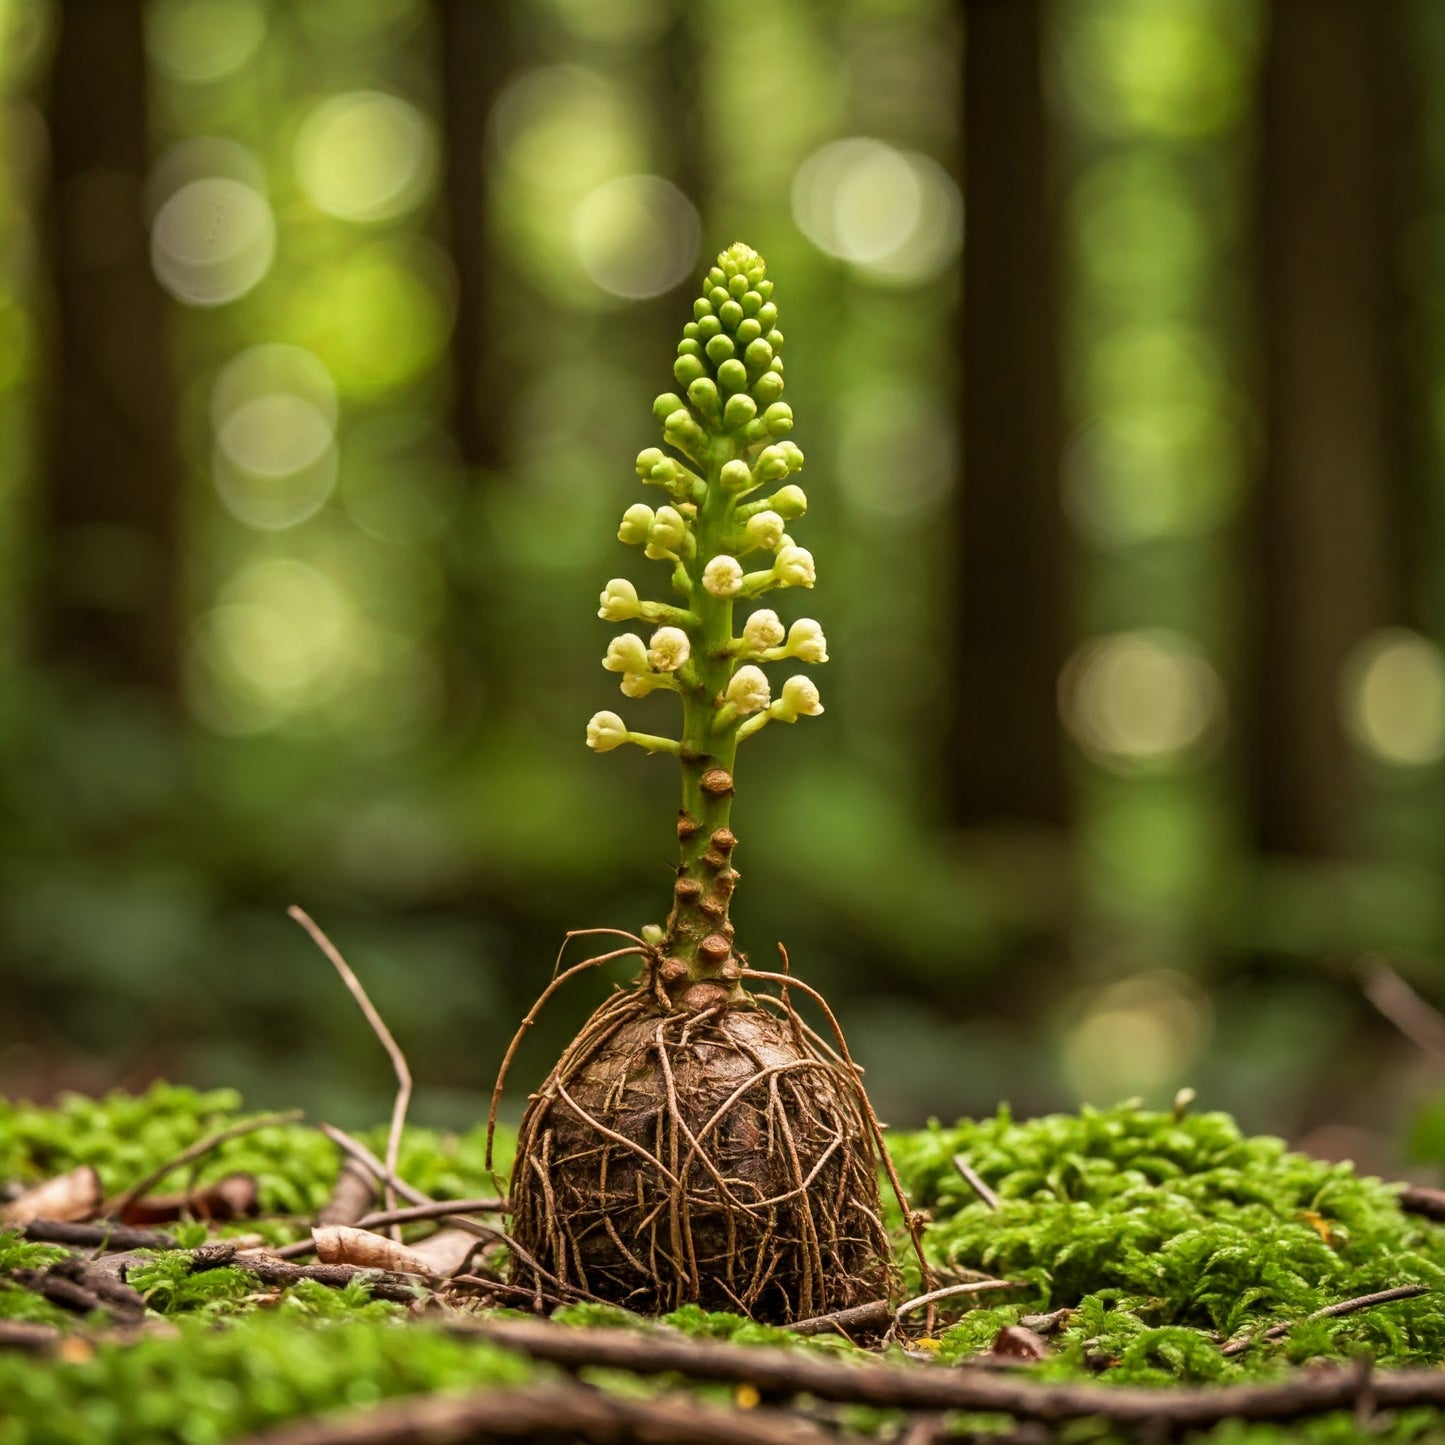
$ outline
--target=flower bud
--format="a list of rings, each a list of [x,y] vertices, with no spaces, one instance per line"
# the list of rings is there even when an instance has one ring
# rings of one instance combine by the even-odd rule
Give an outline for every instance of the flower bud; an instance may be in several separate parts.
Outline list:
[[[713,335],[706,344],[706,356],[714,365],[718,365],[734,355],[736,349],[732,338],[724,334]]]
[[[629,545],[643,545],[646,541],[654,520],[653,509],[644,504],[639,503],[631,506],[625,512],[617,534],[619,540]]]
[[[778,313],[776,305],[765,300],[756,313],[757,318],[762,326],[766,328],[772,328],[776,321]]]
[[[660,672],[673,672],[687,662],[690,655],[690,641],[686,632],[677,627],[665,626],[656,630],[651,639],[645,658],[652,668]]]
[[[723,305],[730,299],[730,294],[723,285],[716,285],[708,292],[708,298],[715,310]]]
[[[769,706],[771,695],[768,678],[761,668],[747,663],[735,672],[725,691],[725,699],[741,716],[761,711]]]
[[[650,674],[643,672],[630,672],[623,675],[619,684],[620,691],[629,698],[639,698],[647,696],[653,689],[653,682]]]
[[[817,716],[824,712],[817,687],[808,676],[799,674],[789,678],[784,682],[780,698],[769,709],[771,716],[778,720],[791,723],[796,721],[799,716]]]
[[[647,649],[639,635],[628,632],[611,640],[602,665],[606,670],[626,674],[648,671]]]
[[[615,578],[609,581],[600,596],[598,618],[611,622],[622,622],[638,616],[641,610],[637,591],[634,585],[625,579]]]
[[[762,335],[762,329],[755,318],[748,317],[740,323],[735,334],[738,344],[745,346]]]
[[[716,385],[709,377],[701,377],[691,383],[688,388],[688,399],[707,420],[715,423],[721,415],[721,403]]]
[[[827,663],[826,639],[821,625],[815,619],[803,618],[794,622],[788,631],[787,648],[790,655],[804,662],[818,664]]]
[[[787,403],[777,402],[770,405],[764,413],[762,419],[769,434],[776,437],[782,437],[792,430],[794,423],[791,407]]]
[[[698,378],[706,373],[705,365],[699,357],[690,355],[682,355],[677,358],[673,366],[674,375],[678,382],[685,387]]]
[[[753,469],[753,477],[756,482],[763,483],[781,480],[789,474],[790,468],[785,454],[780,445],[769,445],[760,453]]]
[[[777,401],[783,393],[784,385],[782,376],[772,371],[766,371],[753,384],[751,390],[752,394],[760,405],[766,406]]]
[[[657,510],[646,538],[649,555],[657,560],[656,554],[676,551],[681,546],[686,535],[686,524],[684,518],[675,508],[665,505]]]
[[[668,415],[683,407],[682,399],[675,393],[664,393],[655,398],[652,408],[654,419],[660,423],[664,422]],[[653,447],[650,451],[658,450]]]
[[[754,547],[765,550],[775,550],[780,545],[785,529],[785,522],[782,516],[772,510],[765,510],[750,517],[746,522],[745,531],[748,540]]]
[[[704,587],[711,595],[722,598],[734,596],[740,590],[744,574],[741,566],[736,559],[725,554],[720,554],[709,561],[704,569],[702,581]]]
[[[628,737],[628,730],[622,718],[611,711],[598,711],[587,723],[586,739],[588,748],[600,753],[610,751],[624,744]]]
[[[785,633],[777,613],[770,609],[760,609],[751,614],[744,625],[742,635],[751,650],[760,652],[779,645],[783,642]]]
[[[800,486],[789,483],[775,492],[769,500],[770,507],[786,519],[791,520],[804,516],[807,509],[807,496]]]
[[[729,331],[734,331],[743,319],[743,313],[740,305],[736,299],[730,299],[719,308],[718,313],[719,318],[724,328]]]
[[[748,371],[755,376],[767,370],[774,358],[772,349],[766,340],[759,337],[747,345],[744,358]]]
[[[706,435],[686,407],[681,407],[668,415],[664,422],[664,439],[692,456],[706,445]]]
[[[787,461],[790,471],[798,471],[802,469],[805,460],[803,452],[792,440],[784,440],[777,443],[777,449]]]
[[[740,303],[745,314],[750,318],[755,317],[762,305],[762,298],[756,290],[748,290],[740,299]]]
[[[780,331],[775,329],[768,331],[765,338],[769,345],[775,353],[782,350],[785,342],[784,334]]]
[[[723,423],[729,430],[738,430],[754,419],[757,409],[754,399],[745,392],[739,392],[729,397],[723,413]]]
[[[727,490],[740,493],[749,489],[754,485],[751,470],[745,462],[736,459],[725,464],[721,469],[719,475],[720,484]]]
[[[711,315],[713,309],[710,302],[705,298],[698,298],[693,305],[694,321],[700,321],[705,317]]]
[[[647,479],[656,465],[666,460],[665,455],[658,447],[648,447],[639,452],[635,465],[637,476],[642,479]]]
[[[734,358],[722,362],[717,371],[718,382],[724,391],[731,393],[744,391],[748,384],[747,370],[743,363]]]
[[[698,356],[702,351],[701,343],[694,337],[686,337],[678,343],[677,352],[678,356],[687,355]]]
[[[716,316],[712,314],[696,324],[698,336],[704,343],[721,332],[721,323]]]
[[[775,557],[773,575],[781,586],[810,588],[814,586],[816,578],[814,558],[807,549],[789,544],[781,547]]]

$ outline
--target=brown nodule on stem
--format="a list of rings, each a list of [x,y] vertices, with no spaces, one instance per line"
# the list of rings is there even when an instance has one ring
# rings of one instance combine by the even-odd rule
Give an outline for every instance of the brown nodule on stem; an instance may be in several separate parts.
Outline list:
[[[688,971],[686,963],[681,959],[674,957],[668,957],[660,966],[659,973],[662,980],[665,984],[674,984],[687,977]]]
[[[674,886],[674,891],[677,898],[684,901],[690,901],[698,899],[701,895],[703,890],[702,885],[698,880],[687,877],[679,877]]]
[[[707,897],[699,905],[699,910],[706,917],[715,923],[722,920],[727,911],[725,903],[714,897]]]
[[[734,785],[731,773],[722,768],[715,768],[705,771],[700,780],[700,786],[703,791],[712,795],[721,796],[731,793]]]
[[[703,854],[702,862],[710,871],[717,872],[726,866],[727,862],[725,855],[714,849],[710,849]]]
[[[699,822],[684,811],[680,813],[677,825],[677,833],[679,838],[683,840],[689,839],[699,832],[702,826]]]
[[[736,845],[736,837],[729,828],[719,828],[712,833],[710,841],[713,847],[723,853],[730,852]]]
[[[698,953],[713,964],[720,964],[726,961],[731,953],[731,941],[720,933],[714,933],[706,936],[698,945]]]

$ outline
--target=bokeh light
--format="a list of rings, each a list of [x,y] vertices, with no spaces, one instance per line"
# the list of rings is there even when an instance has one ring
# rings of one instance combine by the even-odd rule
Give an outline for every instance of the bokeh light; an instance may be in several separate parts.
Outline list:
[[[1408,629],[1386,628],[1372,634],[1360,643],[1347,662],[1342,675],[1341,704],[1346,730],[1360,746],[1386,763],[1407,767],[1434,764],[1445,758],[1445,657],[1434,642]]]
[[[299,185],[309,200],[323,212],[354,222],[388,221],[412,209],[426,196],[435,179],[438,150],[431,123],[416,107],[396,96],[376,91],[358,91],[335,96],[316,106],[302,123],[295,144],[295,165]]]
[[[610,180],[590,191],[574,211],[571,229],[572,241],[583,270],[603,291],[625,299],[640,299],[665,293],[689,276],[696,264],[701,227],[695,206],[674,184],[654,175],[629,175]]]
[[[1223,691],[1216,672],[1187,638],[1161,628],[1121,633],[1088,641],[1067,664],[1060,681],[1060,712],[1071,733],[1090,756],[1107,767],[1128,769],[1142,765],[1174,762],[1205,739],[1223,718]]]
[[[275,253],[276,228],[269,202],[257,189],[227,176],[209,176],[186,182],[160,206],[151,229],[151,260],[159,282],[177,299],[193,306],[218,306],[239,298],[259,283],[269,270]]]
[[[1102,1106],[1177,1083],[1198,1057],[1213,1029],[1213,1014],[1208,999],[1191,979],[1170,970],[1151,970],[1088,992],[1076,1005],[1080,1014],[1066,1031],[1063,1042],[1063,1070],[1081,1100]]]
[[[853,264],[868,276],[901,284],[912,284],[931,279],[957,255],[962,235],[962,203],[955,183],[935,161],[867,137],[855,137],[829,143],[810,155],[796,171],[792,187],[792,212],[799,228],[820,250]]]
[[[146,47],[152,62],[177,81],[202,85],[233,74],[253,58],[265,38],[267,23],[265,7],[257,0],[152,0],[146,7]]]

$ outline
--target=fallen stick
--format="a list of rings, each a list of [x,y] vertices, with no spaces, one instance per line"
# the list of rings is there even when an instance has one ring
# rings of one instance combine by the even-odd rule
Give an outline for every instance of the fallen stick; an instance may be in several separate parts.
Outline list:
[[[793,1322],[788,1327],[795,1335],[812,1336],[832,1329],[845,1334],[850,1330],[872,1330],[887,1326],[892,1321],[892,1305],[888,1299],[881,1299]]]
[[[444,1395],[411,1396],[295,1422],[240,1440],[236,1445],[419,1445],[456,1445],[493,1439],[561,1438],[585,1441],[592,1445],[620,1445],[635,1440],[653,1445],[861,1445],[862,1436],[832,1431],[785,1413],[767,1408],[727,1409],[677,1395],[640,1399],[608,1394],[575,1383],[553,1382],[526,1387],[478,1392],[460,1397]]]
[[[22,1233],[26,1239],[36,1242],[54,1243],[79,1248],[98,1248],[108,1250],[126,1250],[143,1249],[172,1250],[178,1248],[177,1239],[163,1232],[125,1225],[80,1223],[47,1219],[35,1219],[23,1226]]]
[[[1429,1291],[1429,1287],[1421,1284],[1409,1284],[1334,1303],[1297,1320],[1278,1323],[1259,1334],[1250,1335],[1229,1342],[1222,1347],[1220,1352],[1223,1357],[1232,1357],[1243,1353],[1256,1343],[1284,1337],[1298,1323],[1342,1316],[1361,1310],[1396,1301],[1416,1297]]]
[[[396,1205],[391,1180],[397,1172],[400,1143],[413,1086],[412,1076],[405,1056],[358,978],[326,934],[303,909],[293,904],[288,910],[289,916],[301,926],[335,969],[360,1008],[366,1020],[388,1055],[397,1081],[397,1088],[392,1111],[385,1162],[387,1172],[384,1201],[388,1210]],[[393,1229],[393,1238],[400,1243],[400,1229]]]
[[[197,1273],[216,1268],[229,1267],[238,1269],[266,1284],[285,1286],[304,1280],[310,1280],[332,1288],[342,1288],[359,1278],[367,1283],[374,1298],[409,1304],[422,1297],[425,1291],[421,1281],[398,1273],[341,1264],[302,1266],[263,1256],[238,1253],[232,1245],[225,1242],[203,1246],[194,1252],[190,1272]]]
[[[58,1344],[64,1336],[64,1332],[57,1326],[41,1323],[0,1319],[0,1349],[15,1349],[38,1352],[47,1350]]]
[[[347,1154],[364,1166],[379,1180],[415,1205],[430,1205],[437,1202],[421,1191],[411,1186],[380,1160],[362,1143],[349,1134],[333,1125],[324,1122],[319,1125],[322,1132]]]
[[[1002,1207],[999,1198],[994,1191],[973,1168],[964,1154],[958,1153],[951,1158],[954,1167],[974,1191],[981,1201],[991,1210],[997,1211]]]
[[[1367,1395],[1377,1408],[1445,1407],[1445,1371],[1419,1367],[1364,1376],[1354,1369],[1311,1370],[1277,1382],[1211,1387],[1148,1388],[1088,1383],[1053,1384],[985,1371],[836,1361],[792,1351],[696,1340],[661,1332],[636,1333],[608,1328],[575,1328],[527,1321],[497,1320],[449,1323],[448,1328],[568,1369],[602,1366],[648,1375],[673,1371],[698,1380],[745,1382],[766,1393],[784,1395],[807,1393],[824,1400],[906,1410],[995,1412],[1046,1423],[1094,1417],[1119,1425],[1185,1429],[1203,1428],[1230,1418],[1258,1421],[1288,1420],[1353,1408]]]
[[[264,1115],[239,1122],[205,1137],[183,1150],[106,1202],[102,1211],[106,1216],[117,1216],[171,1172],[201,1158],[223,1144],[240,1137],[267,1128],[295,1122],[303,1116],[304,1110],[294,1109],[282,1112]]]
[[[952,1297],[998,1289],[1010,1289],[1023,1287],[1020,1283],[993,1279],[985,1279],[946,1286],[929,1292],[900,1304],[892,1313],[896,1320],[920,1307],[927,1306]]]
[[[1445,1221],[1445,1190],[1423,1185],[1408,1184],[1403,1186],[1398,1197],[1399,1208],[1404,1212],[1416,1214],[1437,1221]]]

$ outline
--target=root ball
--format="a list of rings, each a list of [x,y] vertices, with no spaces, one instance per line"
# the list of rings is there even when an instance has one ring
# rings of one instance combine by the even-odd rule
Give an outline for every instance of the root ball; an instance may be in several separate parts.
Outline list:
[[[558,1283],[643,1313],[663,1312],[691,1302],[780,1324],[878,1298],[887,1294],[889,1246],[880,1218],[874,1153],[854,1075],[815,1046],[792,1013],[780,1018],[755,1006],[664,1011],[650,992],[617,995],[596,1012],[531,1103],[523,1120],[512,1187],[513,1231],[521,1251],[513,1265],[513,1280],[549,1294]]]

